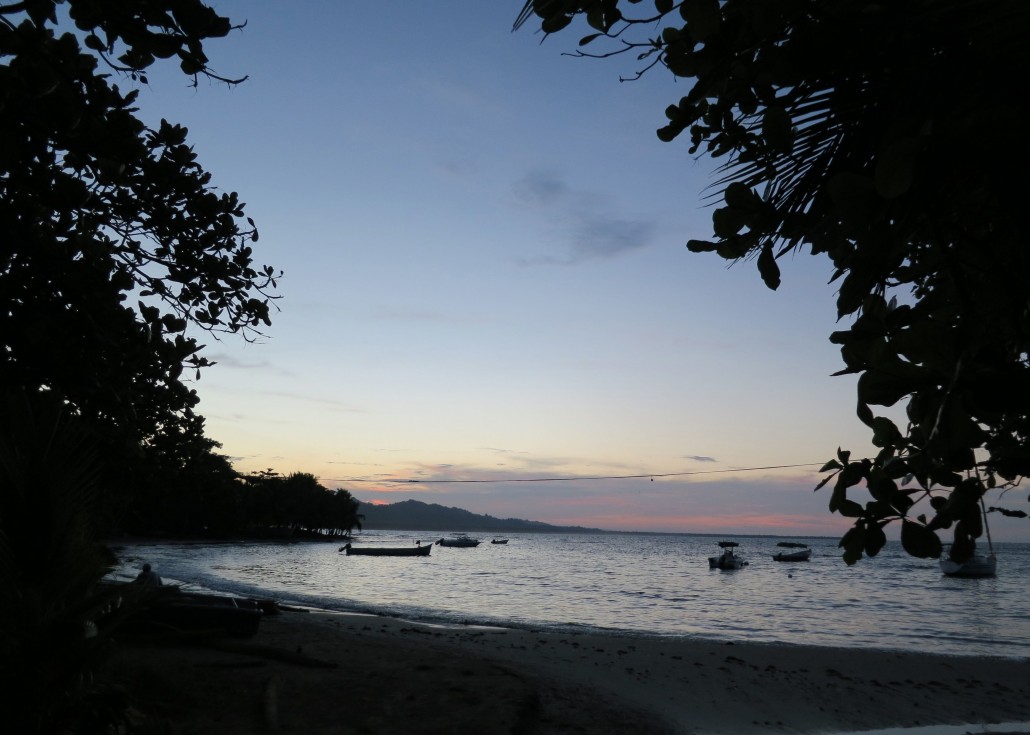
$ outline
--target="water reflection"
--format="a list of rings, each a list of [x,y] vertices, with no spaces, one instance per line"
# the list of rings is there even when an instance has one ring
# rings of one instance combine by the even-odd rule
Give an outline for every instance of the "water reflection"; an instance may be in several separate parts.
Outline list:
[[[955,653],[1017,654],[1030,652],[1030,623],[1022,581],[1030,570],[1030,553],[1025,545],[1005,545],[997,579],[973,580],[944,578],[933,561],[913,560],[891,544],[877,559],[848,568],[840,561],[835,540],[812,540],[814,554],[810,563],[773,562],[775,538],[741,538],[739,551],[751,562],[743,570],[721,571],[707,568],[717,539],[695,536],[579,535],[511,535],[509,545],[482,544],[472,549],[435,547],[430,557],[369,557],[338,554],[338,544],[239,544],[145,547],[146,558],[165,577],[246,594],[269,595],[297,603],[443,620],[538,626],[579,625],[649,634],[915,649]],[[367,534],[369,538],[400,544],[433,534],[384,534]],[[131,552],[123,561],[138,568],[142,549]]]

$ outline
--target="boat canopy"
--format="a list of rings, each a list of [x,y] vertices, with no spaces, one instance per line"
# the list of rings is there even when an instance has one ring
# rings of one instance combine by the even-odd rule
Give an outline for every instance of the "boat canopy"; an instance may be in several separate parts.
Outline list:
[[[717,544],[722,548],[730,548],[739,546],[739,542],[725,541],[721,541]]]

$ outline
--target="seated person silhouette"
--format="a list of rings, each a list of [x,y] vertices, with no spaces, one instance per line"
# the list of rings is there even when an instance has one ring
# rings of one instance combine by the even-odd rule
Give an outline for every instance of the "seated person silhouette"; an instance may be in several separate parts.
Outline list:
[[[141,571],[136,578],[135,582],[141,584],[151,586],[159,586],[163,584],[161,577],[156,572],[152,571],[151,565],[146,562],[143,566]]]

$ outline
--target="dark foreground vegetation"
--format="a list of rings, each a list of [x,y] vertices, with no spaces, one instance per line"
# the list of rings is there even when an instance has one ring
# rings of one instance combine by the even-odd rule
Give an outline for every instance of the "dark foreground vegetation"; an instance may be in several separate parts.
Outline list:
[[[871,431],[877,456],[857,459],[842,449],[826,467],[830,508],[855,522],[842,542],[846,562],[879,552],[887,523],[900,522],[905,550],[920,557],[938,554],[941,534],[951,535],[953,555],[969,554],[982,533],[984,501],[1018,487],[1030,470],[1030,260],[1022,218],[1026,191],[1017,174],[1030,166],[1021,97],[1010,81],[1027,77],[1030,5],[1022,0],[899,0],[885,4],[848,0],[654,0],[529,0],[517,24],[536,18],[545,35],[584,20],[581,54],[636,59],[636,75],[658,67],[685,81],[657,135],[665,141],[689,137],[689,151],[725,160],[710,240],[690,240],[688,248],[733,260],[753,259],[766,286],[779,288],[783,258],[805,248],[836,266],[838,316],[850,323],[830,337],[841,349],[844,373],[858,374],[857,416]],[[245,80],[218,74],[209,66],[208,45],[243,27],[196,0],[0,2],[0,689],[5,696],[4,730],[19,733],[102,733],[126,713],[124,700],[98,686],[92,675],[116,628],[97,625],[113,601],[97,584],[113,560],[97,540],[113,532],[192,537],[350,530],[358,526],[357,505],[347,492],[322,489],[311,475],[238,475],[206,432],[196,391],[186,382],[210,366],[199,338],[232,335],[253,341],[272,322],[279,272],[253,260],[259,231],[236,193],[215,189],[180,125],[164,120],[151,129],[135,114],[150,66],[174,63],[188,79],[232,86]],[[879,409],[901,402],[907,407],[902,425]]]
[[[824,467],[830,510],[854,521],[841,543],[847,564],[878,553],[886,541],[885,525],[899,522],[904,549],[913,556],[935,558],[948,538],[953,561],[968,559],[984,532],[987,511],[1027,518],[1026,493],[1017,489],[1030,471],[1030,258],[1024,216],[1027,187],[1020,175],[1030,164],[1030,148],[1020,101],[1009,82],[1030,72],[1025,40],[1030,27],[1030,5],[1022,0],[776,0],[527,0],[514,25],[536,24],[543,34],[578,33],[578,57],[623,59],[626,82],[654,72],[676,77],[656,136],[688,153],[720,160],[719,176],[712,186],[712,239],[688,239],[687,249],[735,261],[752,260],[764,285],[777,290],[790,274],[780,266],[805,252],[832,262],[839,330],[828,336],[841,350],[842,374],[857,375],[857,418],[868,427],[876,456],[860,458],[841,448]],[[901,403],[905,412],[882,410]]]

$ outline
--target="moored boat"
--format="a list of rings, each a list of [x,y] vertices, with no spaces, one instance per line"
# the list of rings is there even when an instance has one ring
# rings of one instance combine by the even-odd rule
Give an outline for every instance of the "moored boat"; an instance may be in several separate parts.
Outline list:
[[[772,555],[773,561],[786,562],[794,562],[809,561],[812,555],[812,551],[807,544],[792,542],[780,542],[776,545],[781,548],[792,549],[794,551],[779,552]]]
[[[985,556],[976,554],[961,562],[957,562],[945,556],[940,559],[940,564],[942,572],[945,576],[976,578],[991,577],[996,576],[997,560],[995,554],[991,553]]]
[[[449,538],[441,538],[437,542],[440,546],[449,547],[465,548],[478,546],[481,543],[479,539],[472,538],[463,534]]]
[[[349,543],[339,549],[347,555],[378,556],[428,556],[432,548],[432,544],[423,545],[419,544],[408,547],[360,546],[362,547],[354,547]]]
[[[728,541],[722,541],[717,544],[724,550],[721,555],[707,558],[711,569],[730,570],[740,569],[744,566],[749,565],[747,561],[734,553],[734,548],[740,545],[736,542]]]
[[[491,544],[503,545],[508,543],[508,539],[506,538],[500,539],[502,538],[496,538],[491,540]]]
[[[983,578],[996,576],[997,560],[994,550],[987,519],[987,512],[982,497],[980,503],[984,529],[988,545],[988,553],[984,555],[976,553],[975,544],[968,549],[969,555],[965,558],[955,558],[953,544],[945,549],[939,561],[942,572],[945,576],[973,578]]]

